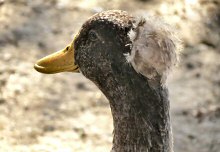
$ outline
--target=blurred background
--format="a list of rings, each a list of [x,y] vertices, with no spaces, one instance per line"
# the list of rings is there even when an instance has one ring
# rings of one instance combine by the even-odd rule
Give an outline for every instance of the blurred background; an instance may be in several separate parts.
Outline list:
[[[181,60],[179,66],[173,70],[169,80],[169,85],[171,105],[171,111],[174,139],[174,150],[177,152],[219,152],[220,148],[220,0],[214,0],[102,0],[0,0],[0,152],[107,152],[111,150],[112,134],[112,118],[108,102],[102,93],[98,90],[96,86],[80,74],[64,73],[53,75],[45,75],[38,73],[32,68],[36,60],[48,54],[63,48],[69,43],[82,24],[86,20],[95,13],[110,9],[119,9],[128,11],[132,14],[145,13],[163,17],[169,23],[175,27],[179,32],[184,44],[184,49],[181,54]]]

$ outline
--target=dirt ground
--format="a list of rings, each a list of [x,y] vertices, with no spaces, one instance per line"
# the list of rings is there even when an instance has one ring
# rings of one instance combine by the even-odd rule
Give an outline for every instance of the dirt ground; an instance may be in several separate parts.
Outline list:
[[[162,16],[166,21],[174,26],[179,32],[184,44],[184,48],[181,54],[181,60],[179,65],[170,76],[168,84],[170,93],[172,122],[173,126],[174,144],[174,148],[175,152],[220,152],[220,2],[217,0],[186,0],[132,0],[128,1],[124,0],[73,0],[0,0],[0,152],[107,152],[111,150],[112,134],[112,118],[108,102],[104,96],[95,85],[80,74],[64,73],[53,75],[45,75],[38,73],[32,68],[36,60],[48,54],[63,48],[72,40],[73,36],[88,17],[97,12],[110,9],[120,9],[125,10],[133,14],[148,13],[153,15]]]

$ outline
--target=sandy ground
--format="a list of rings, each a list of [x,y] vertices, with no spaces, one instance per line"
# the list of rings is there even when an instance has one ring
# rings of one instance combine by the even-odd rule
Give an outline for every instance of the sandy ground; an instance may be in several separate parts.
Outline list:
[[[174,141],[174,150],[177,152],[220,152],[220,146],[220,42],[220,2],[217,0],[195,0],[191,1],[185,0],[174,1],[170,0],[163,1],[157,0],[133,0],[129,1],[121,0],[75,0],[74,2],[70,0],[50,0],[46,1],[40,0],[0,0],[0,152],[101,152],[110,151],[112,139],[112,119],[108,102],[104,96],[95,85],[80,74],[65,73],[53,75],[43,75],[38,73],[33,69],[33,65],[36,60],[46,55],[64,47],[71,41],[73,36],[88,17],[97,12],[109,9],[119,9],[126,10],[133,14],[144,13],[148,13],[164,17],[166,21],[176,27],[179,31],[184,43],[184,49],[181,55],[181,61],[170,77],[169,82]]]

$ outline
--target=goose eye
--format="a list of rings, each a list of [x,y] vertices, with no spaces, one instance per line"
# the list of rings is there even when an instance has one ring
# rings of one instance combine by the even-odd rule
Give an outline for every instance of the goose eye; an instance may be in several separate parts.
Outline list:
[[[90,31],[89,34],[89,39],[93,41],[97,39],[98,37],[96,32],[94,31]]]

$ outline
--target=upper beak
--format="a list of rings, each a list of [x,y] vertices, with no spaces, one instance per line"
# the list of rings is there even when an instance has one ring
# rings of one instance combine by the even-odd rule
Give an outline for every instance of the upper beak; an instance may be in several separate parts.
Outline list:
[[[79,67],[75,64],[74,55],[74,49],[73,42],[64,49],[47,56],[37,61],[35,65],[34,66],[35,69],[39,72],[47,74],[50,74],[62,72],[79,72]]]

